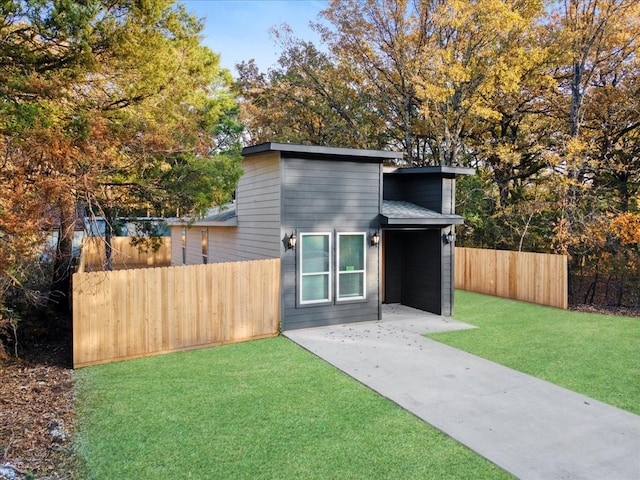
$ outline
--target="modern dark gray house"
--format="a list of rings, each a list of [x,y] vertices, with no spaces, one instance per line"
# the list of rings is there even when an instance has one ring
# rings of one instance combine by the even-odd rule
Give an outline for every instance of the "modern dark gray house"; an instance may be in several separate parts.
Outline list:
[[[384,167],[384,162],[401,160],[403,153],[276,143],[266,143],[246,148],[242,151],[244,175],[239,182],[235,202],[224,210],[195,222],[175,221],[171,223],[173,265],[281,258],[281,329],[286,330],[315,326],[381,319],[381,303],[398,303],[442,315],[451,315],[453,304],[453,280],[454,226],[463,223],[463,218],[455,214],[455,175],[474,173],[472,169],[445,167],[399,168]]]

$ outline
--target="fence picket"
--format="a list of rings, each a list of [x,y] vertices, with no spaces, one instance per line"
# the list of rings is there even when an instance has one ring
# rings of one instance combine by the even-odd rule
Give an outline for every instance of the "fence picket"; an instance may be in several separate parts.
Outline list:
[[[73,277],[74,368],[83,366],[210,345],[215,345],[277,335],[280,321],[279,300],[280,259],[269,259],[245,262],[140,269],[104,272],[75,273]]]
[[[547,254],[455,247],[455,288],[561,308],[568,309],[567,256]]]

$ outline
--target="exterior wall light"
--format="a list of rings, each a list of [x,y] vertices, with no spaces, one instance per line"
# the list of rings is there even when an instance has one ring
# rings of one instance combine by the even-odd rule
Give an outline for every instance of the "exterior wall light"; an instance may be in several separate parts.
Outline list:
[[[371,236],[370,241],[370,245],[373,246],[378,246],[380,239],[378,232],[377,231]]]
[[[443,233],[442,239],[443,237],[443,242],[445,245],[452,244],[454,241],[455,237],[453,233],[453,228],[451,228],[448,233],[444,234]]]
[[[287,250],[294,249],[296,245],[297,239],[295,233],[291,233],[288,239],[287,244]]]

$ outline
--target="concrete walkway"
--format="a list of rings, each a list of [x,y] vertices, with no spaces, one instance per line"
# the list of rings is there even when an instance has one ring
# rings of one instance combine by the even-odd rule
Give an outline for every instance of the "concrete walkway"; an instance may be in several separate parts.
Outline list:
[[[382,321],[324,327],[284,332],[285,336],[457,440],[520,479],[548,480],[559,479],[640,480],[640,417],[579,394],[423,337],[423,333],[474,327],[462,323],[398,305],[385,305]]]

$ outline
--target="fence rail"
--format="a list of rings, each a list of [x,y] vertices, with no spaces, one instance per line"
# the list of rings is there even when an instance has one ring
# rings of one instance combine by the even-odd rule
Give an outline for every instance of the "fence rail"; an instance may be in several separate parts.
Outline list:
[[[73,334],[74,368],[95,364],[187,349],[275,336],[278,332],[280,313],[280,259],[254,261],[99,272],[73,274]]]
[[[155,251],[147,251],[131,244],[131,237],[111,237],[112,253],[112,270],[169,266],[171,262],[171,237],[161,237],[159,248]],[[77,271],[81,273],[101,271],[105,270],[106,256],[106,245],[103,237],[86,237],[83,241],[80,261]]]
[[[455,247],[455,288],[502,297],[566,309],[568,304],[567,256],[560,255]]]

